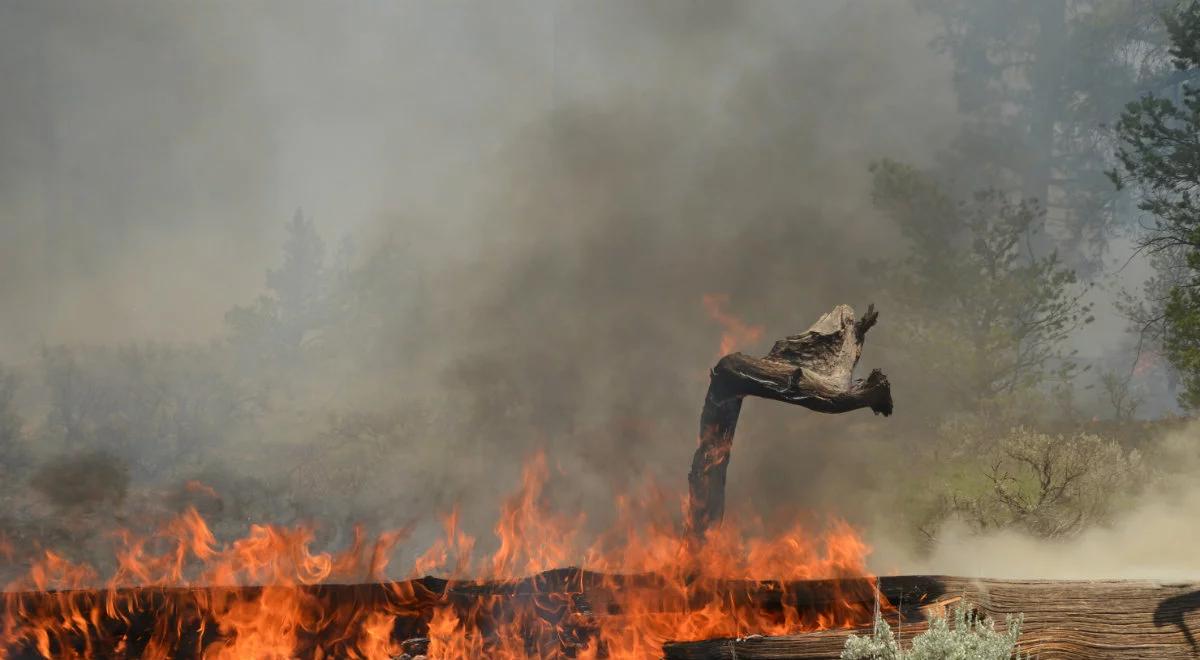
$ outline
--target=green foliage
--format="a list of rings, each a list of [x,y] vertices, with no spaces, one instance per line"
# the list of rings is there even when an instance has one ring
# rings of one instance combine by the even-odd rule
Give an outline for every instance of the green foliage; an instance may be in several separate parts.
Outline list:
[[[919,476],[920,490],[904,508],[926,541],[936,540],[940,526],[951,518],[963,523],[976,532],[1015,529],[1040,538],[1068,538],[1090,526],[1108,521],[1127,497],[1136,492],[1147,471],[1139,451],[1123,449],[1116,441],[1088,433],[1044,433],[1017,425],[1019,413],[1012,411],[1007,415],[971,415],[949,420],[925,450],[924,463],[933,467]]]
[[[966,603],[955,605],[952,622],[942,617],[932,617],[927,631],[913,638],[910,650],[904,651],[886,622],[880,616],[876,617],[873,633],[870,637],[853,635],[848,638],[841,655],[842,660],[1007,660],[1021,657],[1016,648],[1022,622],[1022,617],[1006,617],[1005,632],[997,632],[992,621],[987,618],[979,618]]]
[[[967,407],[994,396],[1037,386],[1051,378],[1069,379],[1074,365],[1060,346],[1072,332],[1092,320],[1089,306],[1081,301],[1085,288],[1078,283],[1074,271],[1063,266],[1054,252],[1040,256],[1033,247],[1045,223],[1044,211],[1029,200],[1014,200],[995,190],[984,191],[963,202],[954,201],[933,178],[909,166],[890,161],[874,164],[874,202],[895,222],[910,245],[909,255],[898,263],[882,264],[879,280],[895,304],[897,322],[903,329],[904,349],[921,366],[920,371],[930,380],[922,385],[947,392]]]
[[[1185,6],[1178,12],[1165,14],[1163,18],[1171,43],[1169,53],[1173,59],[1173,63],[1178,70],[1186,70],[1200,66],[1200,3],[1192,2]]]
[[[1140,455],[1136,451],[1125,453],[1117,443],[1092,434],[1052,435],[1017,427],[1003,437],[987,452],[988,460],[981,470],[982,487],[975,492],[957,494],[956,510],[980,529],[1016,527],[1040,537],[1051,538],[1073,535],[1090,525],[1102,522],[1111,514],[1117,497],[1135,486],[1141,469]]]
[[[1120,216],[1114,193],[1104,178],[1112,138],[1107,126],[1130,96],[1157,83],[1167,69],[1164,27],[1155,17],[1175,0],[914,0],[917,7],[940,21],[940,28],[932,46],[949,55],[960,109],[966,117],[941,167],[968,190],[986,185],[1016,190],[1052,209],[1061,235],[1055,238],[1072,264],[1094,266]]]
[[[1169,361],[1182,375],[1184,388],[1179,401],[1190,408],[1200,407],[1200,295],[1196,292],[1200,284],[1200,189],[1200,86],[1196,82],[1200,67],[1200,3],[1192,2],[1177,12],[1166,16],[1164,21],[1172,42],[1170,51],[1175,67],[1185,75],[1175,95],[1148,94],[1127,106],[1116,128],[1121,144],[1116,154],[1121,166],[1109,174],[1116,185],[1135,184],[1139,199],[1138,207],[1155,218],[1142,240],[1143,246],[1160,255],[1154,262],[1160,276],[1148,284],[1149,309],[1134,316],[1159,339]]]
[[[1165,354],[1170,362],[1180,373],[1183,386],[1179,403],[1193,410],[1200,409],[1200,293],[1191,288],[1176,287],[1170,293],[1163,309],[1165,325],[1161,338]]]
[[[902,656],[902,651],[899,644],[885,620],[877,615],[875,619],[872,635],[868,637],[853,635],[847,638],[845,645],[840,657],[844,660],[899,660]]]

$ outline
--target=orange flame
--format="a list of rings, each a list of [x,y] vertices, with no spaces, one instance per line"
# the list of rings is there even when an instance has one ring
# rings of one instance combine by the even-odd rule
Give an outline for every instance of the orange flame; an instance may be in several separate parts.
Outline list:
[[[796,632],[864,624],[871,621],[874,585],[864,561],[870,550],[849,525],[837,521],[816,538],[797,525],[772,538],[746,536],[731,522],[710,532],[702,548],[686,542],[668,511],[671,498],[651,488],[643,498],[618,497],[616,524],[589,542],[583,542],[585,518],[550,512],[543,499],[548,473],[545,455],[538,453],[527,463],[520,488],[503,502],[495,531],[499,548],[489,556],[473,559],[475,540],[460,529],[457,510],[443,518],[444,536],[416,559],[409,574],[440,573],[446,577],[354,586],[345,582],[382,580],[391,552],[408,531],[388,532],[371,543],[359,528],[349,548],[336,554],[312,551],[315,534],[310,527],[252,526],[244,537],[222,546],[199,514],[191,507],[146,538],[118,530],[115,571],[102,584],[95,569],[44,550],[23,578],[7,586],[0,628],[0,660],[15,652],[51,658],[91,658],[127,654],[150,658],[198,657],[209,658],[391,658],[401,653],[400,641],[425,635],[429,658],[593,658],[634,659],[660,657],[664,641]],[[150,636],[130,636],[137,626],[148,627]],[[551,570],[574,564],[583,570]]]
[[[703,294],[702,302],[709,316],[723,327],[718,357],[722,357],[742,347],[760,340],[764,329],[757,325],[749,325],[734,315],[727,313],[725,309],[729,302],[729,296],[725,294]]]
[[[1145,377],[1150,372],[1159,364],[1159,355],[1152,351],[1144,350],[1139,354],[1132,371],[1132,375],[1139,378]]]

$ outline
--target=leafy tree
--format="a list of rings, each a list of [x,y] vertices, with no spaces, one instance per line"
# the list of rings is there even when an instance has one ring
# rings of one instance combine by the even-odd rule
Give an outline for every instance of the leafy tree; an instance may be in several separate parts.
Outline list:
[[[1054,236],[1046,236],[1067,251],[1067,260],[1078,266],[1093,266],[1119,216],[1118,197],[1105,180],[1104,170],[1111,165],[1112,136],[1105,126],[1132,94],[1157,87],[1166,68],[1164,37],[1157,14],[1175,0],[914,0],[919,9],[939,19],[940,30],[932,45],[948,55],[954,67],[954,82],[964,121],[943,166],[966,191],[989,185],[1018,191],[1047,209],[1054,225]]]
[[[1023,615],[1007,615],[1005,632],[997,632],[992,619],[979,617],[969,603],[960,601],[953,609],[953,625],[944,617],[935,616],[931,618],[929,628],[912,639],[911,649],[905,653],[886,621],[876,612],[872,636],[849,635],[840,656],[841,660],[953,660],[970,658],[976,660],[1022,660],[1023,656],[1016,650],[1023,620]]]
[[[933,380],[925,385],[953,397],[967,408],[990,398],[1037,386],[1052,378],[1067,379],[1075,366],[1061,346],[1070,333],[1092,320],[1074,271],[1063,266],[1054,252],[1039,256],[1034,246],[1045,222],[1044,211],[1030,200],[1013,200],[994,189],[977,193],[965,202],[955,202],[931,177],[909,166],[886,160],[873,166],[875,204],[897,224],[911,250],[899,263],[884,264],[879,279],[898,309],[906,352],[922,367],[913,371]]]
[[[1147,303],[1136,310],[1134,314],[1161,344],[1166,357],[1182,377],[1184,387],[1179,402],[1191,408],[1200,407],[1200,199],[1200,91],[1200,3],[1193,2],[1176,12],[1163,16],[1171,41],[1170,53],[1175,69],[1184,74],[1172,94],[1148,94],[1127,105],[1116,128],[1121,145],[1117,153],[1120,165],[1109,174],[1118,187],[1131,183],[1139,197],[1138,207],[1154,218],[1141,239],[1142,246],[1153,254],[1158,275],[1147,284]]]

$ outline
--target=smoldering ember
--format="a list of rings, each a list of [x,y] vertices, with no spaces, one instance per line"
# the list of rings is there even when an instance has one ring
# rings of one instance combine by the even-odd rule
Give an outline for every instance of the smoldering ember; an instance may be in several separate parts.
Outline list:
[[[611,0],[605,3],[270,0],[254,3],[131,3],[124,0],[0,1],[0,658],[598,659],[1083,660],[1200,657],[1200,265],[1200,0]]]

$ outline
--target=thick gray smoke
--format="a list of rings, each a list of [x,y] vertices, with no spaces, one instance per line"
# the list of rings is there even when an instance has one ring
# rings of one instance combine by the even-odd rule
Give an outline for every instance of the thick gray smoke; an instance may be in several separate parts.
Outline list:
[[[686,2],[581,4],[548,0],[521,4],[292,2],[281,4],[2,3],[0,11],[0,230],[0,361],[17,366],[27,428],[35,427],[55,394],[40,385],[42,348],[61,344],[111,347],[163,341],[205,351],[230,339],[226,311],[254,303],[280,259],[286,221],[301,206],[324,240],[330,270],[341,253],[365,317],[350,314],[304,345],[304,357],[264,380],[255,364],[226,356],[219,376],[242,387],[255,409],[217,430],[176,432],[169,452],[160,435],[122,436],[126,458],[165,452],[165,459],[133,460],[126,507],[135,507],[138,488],[197,478],[229,492],[224,506],[244,517],[316,517],[338,526],[362,519],[380,527],[422,521],[458,502],[478,532],[494,517],[497,495],[512,490],[525,457],[543,447],[553,467],[550,494],[561,506],[605,519],[613,494],[653,480],[671,492],[683,488],[709,368],[723,332],[701,302],[707,293],[728,296],[725,311],[764,330],[747,351],[762,352],[778,337],[798,332],[838,302],[883,309],[862,366],[888,368],[888,303],[861,272],[860,261],[897,255],[897,231],[871,207],[867,165],[881,156],[928,164],[949,144],[958,123],[950,64],[929,47],[935,26],[906,2]],[[769,515],[781,508],[835,512],[865,522],[875,513],[866,467],[888,440],[888,427],[864,413],[834,418],[752,401],[744,411],[730,474],[730,509]],[[896,383],[898,411],[921,397]]]
[[[700,303],[705,293],[728,294],[731,312],[766,330],[758,345],[803,328],[834,303],[871,301],[857,274],[858,259],[885,254],[896,237],[869,208],[866,164],[881,153],[930,158],[955,122],[947,66],[928,48],[929,26],[904,3],[819,4],[623,3],[594,6],[549,2],[500,7],[461,4],[402,4],[178,7],[117,3],[4,8],[4,86],[11,91],[3,119],[4,307],[4,355],[21,364],[43,344],[206,340],[221,335],[225,310],[253,300],[278,256],[282,226],[297,205],[314,218],[328,245],[349,234],[367,257],[378,239],[398,242],[417,277],[385,285],[395,296],[396,336],[381,339],[407,349],[388,369],[345,374],[305,373],[298,413],[319,420],[328,412],[425,400],[447,424],[409,439],[422,446],[398,457],[459,483],[511,485],[517,464],[534,446],[547,446],[574,483],[602,486],[651,473],[681,481],[692,447],[697,412],[721,330]],[[834,424],[812,437],[785,430],[800,413],[751,404],[732,482],[764,484],[783,501],[815,493],[840,467]],[[267,424],[239,442],[248,456],[263,436],[296,432],[304,425]]]
[[[945,69],[927,49],[928,31],[905,4],[732,7],[722,3],[617,4],[601,8],[549,2],[491,8],[468,4],[370,3],[351,8],[334,3],[191,7],[105,2],[40,6],[7,2],[3,8],[3,177],[5,308],[4,356],[18,360],[42,342],[207,339],[220,331],[223,311],[258,294],[264,269],[277,258],[283,224],[298,205],[315,218],[330,242],[346,232],[370,239],[372,230],[397,236],[431,261],[489,253],[491,264],[510,275],[529,249],[596,243],[598,227],[636,225],[666,240],[717,232],[770,244],[777,237],[751,227],[800,225],[812,255],[848,239],[873,243],[860,192],[865,162],[881,153],[929,153],[953,117]],[[834,226],[836,235],[809,238],[808,226]],[[763,272],[747,272],[729,287],[745,288]],[[667,265],[689,250],[682,242],[661,259]],[[728,259],[742,264],[759,260],[730,249]],[[803,262],[805,246],[792,246],[792,262]]]
[[[943,66],[928,50],[922,24],[904,4],[849,7],[773,5],[733,9],[723,4],[680,4],[650,10],[613,6],[601,11],[559,8],[555,103],[498,151],[477,177],[494,185],[482,196],[468,237],[481,251],[465,265],[468,276],[447,281],[450,317],[433,325],[455,335],[434,352],[450,363],[460,406],[487,428],[473,449],[485,455],[547,442],[576,487],[597,480],[597,487],[577,490],[581,498],[603,498],[601,486],[654,476],[680,486],[693,447],[698,409],[721,332],[701,303],[704,293],[728,294],[732,313],[764,328],[762,340],[745,350],[764,351],[774,338],[804,329],[822,312],[845,300],[865,307],[871,293],[858,275],[859,259],[886,254],[895,234],[870,209],[866,163],[879,152],[932,153],[945,126],[955,121]],[[757,492],[771,503],[809,501],[826,490],[825,474],[849,469],[840,459],[854,454],[837,441],[850,419],[801,432],[794,422],[806,413],[750,403],[730,479],[740,501]]]

